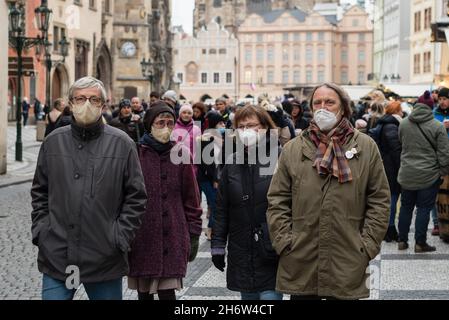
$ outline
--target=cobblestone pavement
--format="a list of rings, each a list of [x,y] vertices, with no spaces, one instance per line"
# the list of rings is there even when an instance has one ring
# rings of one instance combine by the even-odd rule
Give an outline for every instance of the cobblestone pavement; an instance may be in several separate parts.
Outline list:
[[[21,162],[15,161],[15,156],[16,128],[15,123],[9,123],[7,130],[7,174],[3,175],[0,175],[0,188],[5,185],[18,183],[27,181],[31,181],[35,171],[38,154],[41,144],[41,142],[36,141],[36,125],[28,125],[22,129],[23,157],[23,161]]]
[[[31,245],[30,222],[30,183],[13,186],[0,189],[0,299],[40,299],[41,274],[38,272],[36,263],[37,249]],[[449,283],[447,275],[449,268],[449,245],[445,244],[438,238],[429,236],[429,242],[438,247],[435,253],[418,255],[413,253],[413,248],[403,252],[398,252],[394,243],[389,244],[383,243],[382,252],[372,263],[371,267],[375,276],[375,287],[372,291],[371,299],[449,299]],[[179,300],[238,299],[240,295],[225,289],[225,274],[218,271],[212,266],[210,256],[210,245],[203,233],[197,259],[188,266],[188,271],[184,283],[184,289],[177,293]],[[136,293],[128,289],[124,278],[124,299],[137,299]],[[88,299],[82,288],[76,294],[75,299]]]

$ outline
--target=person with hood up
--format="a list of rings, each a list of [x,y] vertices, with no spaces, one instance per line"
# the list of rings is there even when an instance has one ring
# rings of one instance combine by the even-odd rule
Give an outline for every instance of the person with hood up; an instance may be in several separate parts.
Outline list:
[[[145,132],[139,147],[139,156],[146,188],[148,194],[147,207],[142,219],[142,225],[132,243],[129,258],[130,270],[128,280],[129,289],[137,290],[139,300],[154,300],[154,294],[158,294],[160,300],[176,300],[175,290],[180,290],[183,286],[183,279],[186,275],[187,263],[194,260],[198,251],[199,239],[202,230],[201,209],[199,200],[198,187],[195,177],[193,165],[189,163],[174,164],[171,160],[171,154],[175,144],[170,138],[175,125],[175,115],[173,109],[164,102],[160,101],[153,104],[151,108],[146,112],[144,119]]]
[[[410,116],[402,121],[399,127],[399,136],[402,144],[401,163],[398,176],[398,181],[402,188],[401,199],[401,206],[399,218],[399,237],[398,250],[405,250],[409,248],[408,239],[414,208],[417,208],[415,227],[415,253],[433,252],[437,249],[427,243],[427,231],[431,211],[435,204],[439,187],[442,181],[441,177],[449,173],[449,141],[446,130],[443,124],[435,120],[431,109],[426,104],[417,103]]]

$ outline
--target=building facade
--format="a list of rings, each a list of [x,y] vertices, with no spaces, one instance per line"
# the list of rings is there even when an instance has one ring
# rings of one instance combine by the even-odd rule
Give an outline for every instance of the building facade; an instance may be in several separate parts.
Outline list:
[[[180,81],[180,93],[189,101],[196,102],[202,100],[215,99],[227,94],[231,99],[235,99],[238,95],[237,78],[238,40],[215,21],[211,21],[208,25],[200,30],[195,37],[186,34],[182,32],[176,32],[174,39],[174,63],[175,75]]]
[[[306,12],[311,11],[316,3],[328,3],[333,2],[338,3],[338,0],[195,0],[194,21],[194,34],[213,19],[217,18],[217,22],[225,27],[229,31],[235,34],[239,25],[243,22],[248,15],[255,13],[261,14],[268,13],[273,10],[286,9],[293,9],[296,7]]]
[[[22,97],[28,97],[32,104],[36,97],[43,104],[51,105],[52,101],[59,98],[67,98],[69,86],[76,80],[84,76],[93,76],[102,80],[105,84],[109,97],[112,91],[112,74],[113,70],[110,50],[112,39],[112,22],[109,18],[112,14],[114,0],[101,1],[97,0],[75,0],[71,1],[59,0],[48,0],[48,6],[52,11],[48,32],[48,40],[52,45],[51,52],[52,67],[50,71],[50,80],[49,84],[50,94],[49,101],[46,101],[46,93],[47,85],[46,76],[47,70],[44,52],[38,54],[35,46],[22,54],[26,66],[23,73]],[[15,61],[16,51],[9,47],[9,54],[8,103],[9,107],[8,117],[10,121],[15,120],[17,81],[17,73]],[[25,1],[26,29],[26,37],[36,37],[41,34],[36,28],[34,22],[35,17],[34,10],[41,4],[40,0]],[[64,37],[69,41],[67,56],[63,58],[59,42]]]
[[[403,61],[410,61],[410,23],[411,1],[407,0],[376,0],[374,8],[374,66],[373,81],[377,83],[391,84],[393,83],[406,84],[410,83],[410,66]]]
[[[286,87],[305,86],[310,86],[329,81],[344,84],[364,84],[367,80],[367,75],[372,72],[372,25],[367,13],[358,6],[352,6],[343,16],[341,20],[337,21],[334,15],[324,16],[314,12],[308,14],[300,10],[277,10],[263,15],[253,14],[249,16],[238,29],[238,35],[240,50],[239,66],[240,78],[239,94],[240,98],[267,93],[273,96],[282,96]]]
[[[443,86],[449,88],[449,29],[448,27],[449,23],[449,19],[447,9],[447,0],[436,0],[435,9],[436,13],[434,22],[443,22],[447,26],[441,30],[446,30],[444,42],[435,42],[434,69],[434,83],[435,87]]]
[[[114,99],[117,103],[120,98],[130,98],[136,96],[147,99],[150,91],[164,91],[173,86],[173,80],[172,35],[170,31],[171,15],[171,2],[167,0],[128,0],[128,1],[115,1],[114,24],[114,70],[116,75],[114,83]],[[151,69],[152,79],[145,78],[141,70],[141,63],[143,59],[152,61]]]
[[[22,97],[27,97],[32,104],[35,98],[37,98],[43,103],[45,102],[46,74],[45,62],[43,60],[43,56],[38,56],[36,53],[36,47],[22,51],[23,66],[22,85]],[[17,84],[17,53],[12,47],[8,47],[8,95],[7,99],[8,109],[7,116],[9,121],[13,121],[16,120],[17,101],[16,102]],[[29,1],[17,1],[24,5],[25,15],[25,35],[28,37],[36,37],[41,33],[36,28],[34,23],[34,10],[41,4],[41,0],[31,0]],[[5,14],[8,14],[8,9]]]
[[[7,169],[7,136],[8,114],[9,103],[8,100],[8,92],[5,90],[0,90],[0,174],[5,174]],[[8,47],[4,45],[5,46],[0,46],[0,88],[7,88],[8,76]],[[8,25],[8,11],[7,2],[4,0],[0,0],[0,21],[5,21]],[[0,29],[0,43],[8,43],[8,28],[4,27]]]
[[[436,0],[413,0],[411,3],[411,8],[410,15],[411,19],[410,24],[410,78],[410,82],[416,84],[430,84],[434,82],[435,66],[435,44],[431,42],[431,25],[436,19]]]

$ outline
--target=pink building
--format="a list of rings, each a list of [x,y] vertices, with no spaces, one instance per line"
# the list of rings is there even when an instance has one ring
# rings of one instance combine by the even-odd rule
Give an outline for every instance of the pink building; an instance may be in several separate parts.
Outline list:
[[[333,82],[341,84],[366,84],[368,74],[372,72],[372,53],[373,31],[372,25],[368,15],[363,9],[357,6],[353,6],[345,12],[342,18],[338,21],[335,15],[322,15],[316,12],[308,14],[300,10],[276,10],[262,15],[250,14],[239,28],[238,33],[240,52],[239,66],[240,76],[239,96],[244,97],[249,95],[254,96],[264,93],[268,93],[272,96],[281,96],[287,87],[310,86],[325,82]]]

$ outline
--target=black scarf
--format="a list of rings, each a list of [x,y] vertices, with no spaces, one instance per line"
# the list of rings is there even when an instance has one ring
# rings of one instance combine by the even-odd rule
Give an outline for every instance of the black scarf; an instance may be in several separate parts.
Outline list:
[[[140,142],[143,145],[148,146],[155,150],[158,154],[162,154],[166,152],[172,148],[174,144],[172,141],[167,142],[169,143],[164,144],[158,141],[153,137],[151,133],[145,133]]]

